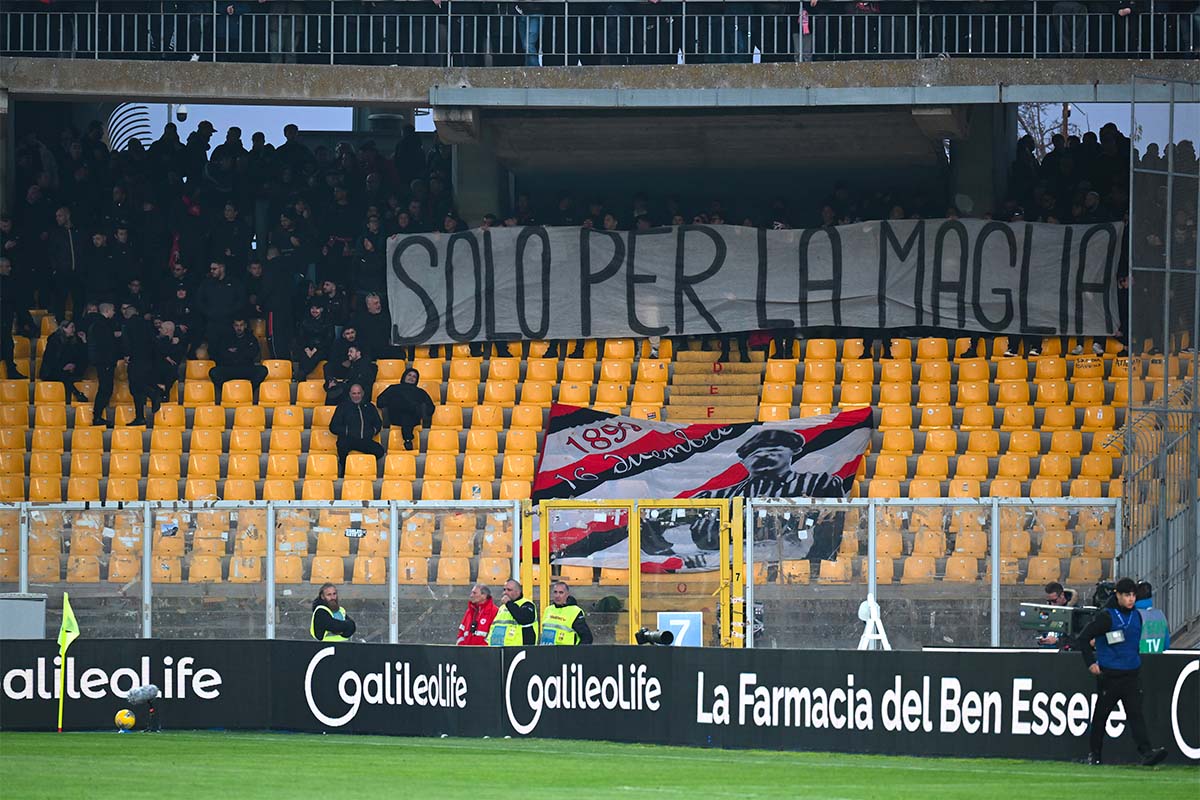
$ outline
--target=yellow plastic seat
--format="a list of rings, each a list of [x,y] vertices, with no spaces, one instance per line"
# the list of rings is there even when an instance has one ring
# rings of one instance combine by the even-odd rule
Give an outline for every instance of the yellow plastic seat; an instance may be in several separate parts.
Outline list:
[[[325,404],[325,395],[324,382],[320,380],[306,380],[297,383],[297,390],[296,405],[302,408],[315,408]]]
[[[491,379],[511,381],[519,380],[520,372],[520,358],[516,357],[493,357],[488,363],[488,377]]]
[[[912,555],[905,559],[903,566],[903,573],[900,584],[919,584],[930,583],[934,580],[936,569],[936,559],[926,555]]]
[[[332,479],[326,478],[306,477],[303,481],[301,489],[301,499],[307,501],[334,501],[334,483]]]
[[[180,469],[180,456],[176,453],[156,453],[149,456],[149,469],[147,474],[148,478],[169,478],[178,480],[181,474]]]
[[[949,357],[947,340],[940,338],[926,338],[919,339],[917,344],[916,361],[918,364],[922,364],[933,361],[946,361]]]
[[[378,470],[378,461],[373,455],[362,453],[351,453],[346,457],[345,470],[345,477],[351,479],[360,479],[375,480]]]
[[[222,389],[221,406],[227,408],[236,408],[253,405],[253,392],[251,383],[247,380],[235,379],[225,383]]]
[[[1038,455],[1041,450],[1041,436],[1037,431],[1029,430],[1016,430],[1009,433],[1008,453],[1021,454],[1032,456]]]
[[[387,562],[386,558],[379,556],[358,555],[354,560],[351,582],[355,584],[376,585],[385,585],[387,576]]]
[[[997,383],[998,391],[996,406],[1002,408],[1007,408],[1011,406],[1027,406],[1029,402],[1029,384],[1024,381],[1003,381]]]
[[[792,403],[793,384],[777,383],[765,383],[762,387],[760,398],[760,404],[784,405],[789,407]],[[828,402],[832,402],[832,384],[814,384],[811,389],[806,388],[810,396],[823,392],[827,393]]]
[[[1028,362],[1024,359],[1020,358],[1002,358],[997,361],[996,382],[1011,382],[1009,381],[1026,382],[1029,380]]]
[[[471,431],[480,430],[491,430],[498,431],[503,429],[503,407],[492,405],[478,405],[471,410],[471,418],[470,427]],[[435,420],[434,427],[438,427]],[[540,409],[539,411],[539,423],[540,421]]]
[[[766,362],[764,381],[770,383],[792,383],[796,383],[797,367],[796,362],[785,360],[771,360]],[[830,361],[813,362],[805,367],[804,375],[806,382],[811,377],[814,382],[832,382],[836,375],[836,362]]]
[[[925,407],[919,410],[919,430],[926,432],[936,430],[950,430],[953,426],[953,412],[949,405]]]
[[[949,470],[947,454],[939,453],[933,453],[925,452],[918,456],[915,477],[945,480],[948,476]]]
[[[182,574],[181,559],[177,556],[161,556],[153,555],[151,563],[151,583],[180,583]]]
[[[840,393],[838,403],[838,407],[843,410],[847,410],[871,406],[873,399],[873,385],[869,383],[847,383],[843,382],[840,387]],[[883,410],[888,410],[892,408],[904,408],[900,406],[889,406]]]
[[[430,431],[427,437],[426,448],[428,453],[444,453],[457,454],[459,450],[459,432],[454,430],[439,429]]]
[[[227,477],[233,479],[257,480],[261,479],[260,456],[256,454],[239,453],[230,455],[228,459],[227,472]]]
[[[421,494],[420,499],[424,501],[447,501],[454,500],[455,496],[453,486],[453,481],[448,479],[423,479],[421,487]]]
[[[303,560],[300,556],[290,555],[276,557],[275,570],[275,584],[298,584],[303,582]]]
[[[1079,477],[1090,478],[1107,481],[1113,477],[1113,459],[1110,455],[1095,453],[1090,453],[1082,457]]]
[[[978,557],[964,554],[949,557],[946,562],[945,573],[943,578],[944,582],[959,583],[975,583],[978,579]]]
[[[302,449],[302,435],[301,430],[292,428],[284,428],[272,427],[268,446],[270,455],[298,455]]]
[[[1042,531],[1039,551],[1040,555],[1050,557],[1061,558],[1070,556],[1074,550],[1073,534],[1064,528],[1048,528]]]
[[[1028,480],[1030,471],[1030,459],[1027,454],[1007,453],[1000,457],[997,473],[998,478],[1013,478],[1019,481]]]
[[[888,479],[903,480],[907,478],[907,457],[884,453],[876,457],[875,468],[872,478],[877,479],[881,478]]]
[[[312,559],[310,583],[315,584],[332,583],[339,584],[345,581],[344,559],[339,556],[316,556]]]
[[[63,431],[55,428],[47,429],[34,429],[31,435],[31,450],[60,454],[63,453]],[[82,430],[95,430],[90,427]]]
[[[0,428],[0,452],[15,452],[20,453],[26,450],[26,439],[25,430],[21,428]],[[73,443],[72,447],[73,451],[96,449],[91,447],[76,448]],[[92,431],[96,429],[77,429],[73,434],[85,431]]]
[[[629,387],[626,383],[607,381],[603,381],[597,385],[595,400],[596,405],[606,404],[623,409],[629,399]],[[643,394],[651,393],[656,396],[663,387],[656,385],[646,385]]]
[[[466,382],[479,383],[481,379],[481,367],[482,361],[478,358],[470,357],[472,358],[453,358],[450,363],[449,379],[453,381],[462,381]]]
[[[981,558],[986,555],[988,547],[987,533],[981,529],[965,529],[958,532],[956,536],[954,551],[954,556],[965,556],[973,558]]]
[[[27,403],[18,405],[14,404],[8,404],[0,405],[0,427],[22,429],[28,429],[28,409]],[[65,428],[65,410],[64,413],[64,423],[63,427]]]
[[[529,429],[510,429],[506,434],[504,451],[506,455],[515,453],[532,455],[537,453],[537,432]]]
[[[990,385],[985,381],[960,381],[957,385],[956,407],[962,408],[974,406],[986,406],[989,402]]]
[[[112,477],[110,464],[110,475],[106,482],[105,501],[110,503],[117,502],[130,502],[139,500],[139,493],[138,476],[122,476]]]
[[[1078,380],[1073,383],[1073,389],[1072,406],[1077,407],[1103,406],[1105,400],[1106,392],[1103,379],[1094,380]]]
[[[553,394],[554,386],[551,382],[530,381],[526,380],[521,386],[521,403],[548,407],[553,403]],[[488,399],[486,395],[487,388],[485,385],[485,401]]]
[[[88,452],[74,452],[71,457],[70,466],[70,476],[81,478],[99,478],[102,474],[102,454],[95,452]]]
[[[531,493],[531,482],[522,480],[502,480],[499,496],[498,500],[525,500],[530,499]]]
[[[266,429],[266,412],[262,406],[243,406],[235,409],[233,426],[235,431],[244,431],[261,432]]]
[[[926,433],[924,442],[923,453],[951,455],[957,453],[957,434],[951,430],[937,430]]]
[[[416,460],[414,454],[401,452],[389,452],[384,458],[384,477],[388,479],[400,479],[411,481],[416,479]]]
[[[0,403],[7,404],[28,405],[29,399],[29,380],[0,380]],[[65,402],[65,396],[63,402]]]
[[[662,406],[665,401],[665,384],[638,383],[633,386],[632,403],[642,405],[653,405]]]
[[[19,451],[5,451],[0,453],[0,475],[25,476],[24,454]]]
[[[419,556],[405,556],[398,559],[398,568],[397,583],[404,585],[422,585],[428,583],[428,558]]]
[[[1069,401],[1069,394],[1068,385],[1065,380],[1055,380],[1036,384],[1036,391],[1035,407],[1045,408],[1051,406],[1059,406],[1066,405]]]
[[[912,388],[911,383],[890,382],[880,384],[880,395],[878,403],[879,407],[894,406],[907,406],[911,405]],[[937,406],[925,406],[925,408],[937,408]]]
[[[298,456],[293,454],[272,454],[268,456],[267,479],[285,479],[291,481],[298,480],[300,476]]]
[[[820,361],[837,360],[837,342],[833,339],[808,339],[805,343],[805,361]]]
[[[990,430],[975,430],[970,432],[966,450],[967,454],[974,454],[992,457],[999,457],[1000,440],[998,432]]]
[[[215,402],[215,389],[213,383],[206,378],[200,379],[189,379],[184,382],[184,398],[183,407],[188,408],[197,408],[203,406],[212,406]],[[224,388],[229,389],[229,383]]]
[[[912,426],[912,409],[904,407],[889,407],[880,410],[880,420],[878,426],[879,431],[902,430],[909,430]]]
[[[512,381],[490,381],[485,382],[483,400],[484,404],[498,405],[504,407],[512,407],[516,405],[516,383]],[[475,390],[472,384],[472,400]],[[448,398],[449,403],[454,401]],[[546,383],[542,385],[550,386]],[[525,384],[528,385],[528,379]],[[535,390],[534,394],[538,394]]]
[[[957,379],[959,383],[978,382],[990,382],[990,369],[987,361],[982,358],[975,358],[955,361],[958,369]]]
[[[99,479],[99,475],[87,476],[72,476],[68,479],[67,498],[68,502],[99,502],[101,499]]]
[[[559,380],[557,359],[545,358],[530,358],[526,364],[526,380],[530,380],[556,382]]]
[[[1094,406],[1085,409],[1081,431],[1103,434],[1114,430],[1116,415],[1112,408],[1104,406]]]
[[[179,500],[178,485],[178,477],[167,477],[159,476],[148,478],[145,496],[146,501],[168,501],[173,502]]]
[[[954,477],[956,481],[961,480],[967,480],[982,481],[987,480],[989,471],[988,456],[969,453],[959,456],[956,460]]]
[[[821,560],[818,578],[819,583],[839,584],[849,583],[852,575],[852,566],[850,558],[840,558],[834,561]]]
[[[41,405],[35,406],[34,415],[34,428],[46,428],[65,429],[67,425],[67,414],[66,407],[61,405]],[[86,412],[92,413],[89,407]]]
[[[1077,556],[1071,559],[1067,580],[1070,584],[1080,586],[1094,585],[1103,578],[1102,562],[1099,558],[1088,556]]]
[[[463,429],[463,415],[461,406],[440,405],[435,408],[431,422],[431,430],[445,430],[458,431]]]
[[[791,417],[791,407],[786,405],[760,405],[758,411],[758,421],[762,422],[767,421],[788,421]]]
[[[266,380],[260,385],[259,400],[259,405],[266,408],[274,408],[291,405],[291,385],[290,380]]]
[[[541,431],[543,427],[543,408],[536,406],[518,405],[513,407],[509,434],[518,429],[526,429],[536,431]]]
[[[1024,583],[1028,585],[1043,585],[1047,583],[1059,581],[1061,577],[1061,567],[1059,558],[1035,557],[1029,559],[1027,573]]]
[[[920,382],[918,393],[918,406],[923,407],[949,404],[951,400],[951,385],[949,381],[943,382]]]
[[[217,476],[205,478],[194,478],[189,476],[185,483],[184,499],[188,501],[211,500],[219,499],[217,489]]]
[[[260,583],[263,579],[262,568],[262,559],[256,556],[236,556],[229,559],[229,582],[240,584]],[[277,564],[277,579],[278,577],[278,562]]]
[[[885,430],[880,452],[907,456],[912,455],[914,448],[914,437],[911,429]]]
[[[371,501],[375,499],[374,480],[358,479],[347,479],[342,482],[341,490],[339,499],[346,501]]]
[[[422,476],[425,480],[454,480],[457,476],[457,458],[454,454],[440,453],[430,453],[425,458],[424,470]]]
[[[222,559],[218,556],[203,554],[194,554],[190,560],[188,574],[188,583],[222,583]]]
[[[880,383],[905,383],[910,385],[913,383],[912,362],[905,359],[893,358],[891,359],[881,359],[880,364]]]
[[[206,404],[195,408],[193,416],[193,433],[198,429],[206,429],[222,431],[226,428],[226,416],[224,408],[210,404]]]
[[[1131,389],[1128,381],[1122,379],[1115,381],[1112,405],[1119,408],[1144,402],[1145,398],[1145,383],[1135,380]]]
[[[1082,452],[1082,433],[1077,430],[1060,430],[1053,433],[1051,438],[1050,453],[1063,454],[1073,457],[1079,457]]]
[[[1067,376],[1067,363],[1065,359],[1060,357],[1047,355],[1045,353],[1035,361],[1035,372],[1033,380],[1035,384],[1050,382],[1065,381]]]
[[[462,477],[466,479],[492,481],[495,477],[495,455],[483,453],[473,453],[465,456]]]
[[[336,436],[326,428],[313,428],[310,432],[308,448],[308,454],[329,454],[336,453]]]

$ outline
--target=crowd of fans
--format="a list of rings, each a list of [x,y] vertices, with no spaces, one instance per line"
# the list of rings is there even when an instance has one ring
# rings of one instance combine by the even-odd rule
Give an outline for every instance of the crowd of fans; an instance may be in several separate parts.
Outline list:
[[[863,194],[839,182],[815,214],[779,196],[764,208],[738,207],[716,198],[692,209],[671,196],[655,203],[643,192],[617,203],[566,193],[551,199],[518,194],[511,209],[468,221],[457,216],[450,186],[450,150],[437,142],[427,147],[410,127],[388,156],[374,142],[310,149],[294,125],[285,126],[285,143],[275,148],[256,132],[246,147],[241,129],[231,127],[218,143],[213,125],[203,121],[183,142],[172,123],[147,148],[136,140],[123,152],[109,152],[100,123],[81,131],[69,126],[48,142],[29,134],[17,144],[14,178],[23,191],[12,210],[0,217],[0,311],[19,334],[34,335],[27,308],[43,307],[65,324],[51,337],[39,378],[62,381],[70,395],[89,364],[100,372],[102,392],[109,387],[103,365],[134,351],[140,391],[154,406],[170,392],[183,361],[202,352],[217,363],[211,375],[219,399],[224,382],[241,378],[258,385],[266,376],[252,326],[264,319],[271,356],[296,362],[295,376],[308,379],[323,361],[329,403],[338,403],[353,384],[372,385],[377,358],[410,358],[410,350],[392,346],[386,296],[386,240],[393,234],[541,224],[624,230],[688,223],[733,224],[780,229],[846,224],[863,220],[966,216],[944,200],[883,190]],[[1111,123],[1095,134],[1054,138],[1040,162],[1031,137],[1022,137],[997,219],[1056,223],[1117,221],[1127,217],[1130,141]],[[1194,191],[1174,206],[1176,252],[1195,253],[1196,217]],[[1196,152],[1188,141],[1171,152],[1175,170],[1196,174]],[[1165,190],[1152,183],[1138,184],[1143,208],[1164,208]],[[1161,229],[1146,228],[1134,250],[1166,252]],[[1166,154],[1150,144],[1139,163],[1149,170],[1159,166]],[[11,336],[4,335],[2,355],[11,376],[18,375]],[[97,396],[95,414],[100,419],[109,398]],[[1035,356],[1038,340],[1029,340],[1024,351]],[[875,332],[887,350],[891,332]],[[145,321],[131,336],[129,319]],[[745,354],[747,336],[732,337]]]

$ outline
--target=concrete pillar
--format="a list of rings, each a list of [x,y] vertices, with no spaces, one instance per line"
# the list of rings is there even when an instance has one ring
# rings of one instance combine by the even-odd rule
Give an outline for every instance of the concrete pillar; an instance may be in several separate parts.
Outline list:
[[[951,142],[951,197],[965,215],[979,216],[997,209],[1003,200],[1007,189],[1007,177],[1015,144],[1016,130],[1015,110],[1004,104],[971,105],[968,134]],[[968,204],[971,209],[961,208]]]
[[[494,213],[502,217],[508,208],[508,181],[506,171],[500,164],[493,150],[488,144],[484,136],[479,141],[454,144],[452,184],[458,215],[471,227],[477,227],[485,214]]]

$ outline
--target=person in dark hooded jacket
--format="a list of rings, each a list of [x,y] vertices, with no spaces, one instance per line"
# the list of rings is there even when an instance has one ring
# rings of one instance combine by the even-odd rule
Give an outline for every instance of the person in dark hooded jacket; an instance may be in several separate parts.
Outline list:
[[[300,350],[299,359],[299,374],[304,381],[315,370],[318,363],[329,358],[329,349],[333,339],[333,324],[326,316],[324,304],[315,297],[309,304],[309,312],[301,321],[298,327],[297,338]]]
[[[415,369],[409,369],[404,372],[400,383],[390,386],[378,396],[378,406],[387,412],[389,424],[400,426],[406,449],[413,450],[414,430],[415,426],[423,423],[426,427],[430,425],[435,406],[428,393],[419,386],[419,372]]]

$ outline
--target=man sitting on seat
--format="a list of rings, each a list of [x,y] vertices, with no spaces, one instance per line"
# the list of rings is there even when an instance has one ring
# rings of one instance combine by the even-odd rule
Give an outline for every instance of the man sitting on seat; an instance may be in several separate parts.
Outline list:
[[[232,321],[231,330],[216,342],[210,342],[210,355],[217,364],[209,371],[209,376],[214,384],[216,404],[221,404],[222,389],[225,382],[237,379],[241,379],[250,381],[256,394],[259,386],[266,378],[268,373],[267,369],[259,364],[261,350],[257,339],[249,332],[245,319],[239,317]]]
[[[384,456],[383,446],[373,440],[382,428],[381,418],[375,406],[366,398],[363,387],[356,383],[350,386],[347,397],[337,407],[330,421],[329,428],[337,439],[337,450],[339,470],[339,477],[344,477],[346,456],[353,451],[374,455],[378,459]]]
[[[38,376],[40,380],[62,382],[68,398],[80,402],[87,402],[86,396],[75,387],[75,382],[81,380],[86,367],[87,352],[86,345],[77,335],[74,320],[65,320],[47,340],[45,353],[42,360]]]

